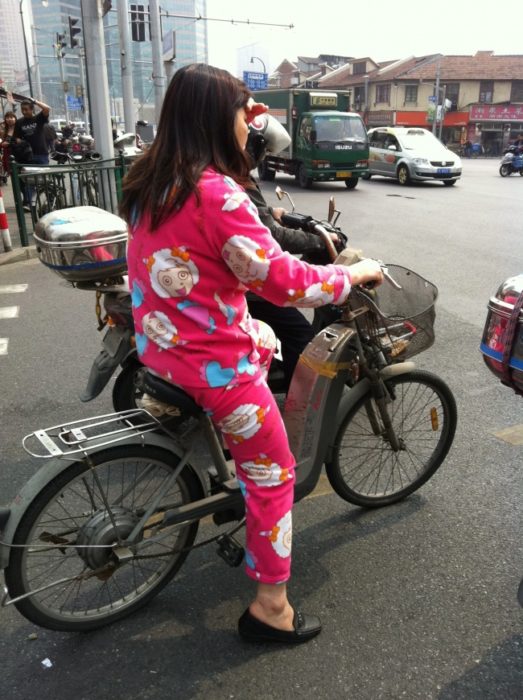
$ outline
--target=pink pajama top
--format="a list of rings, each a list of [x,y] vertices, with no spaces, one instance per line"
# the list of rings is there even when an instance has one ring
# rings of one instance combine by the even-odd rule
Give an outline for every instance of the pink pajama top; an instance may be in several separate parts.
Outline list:
[[[304,263],[282,250],[258,217],[257,210],[242,187],[227,177],[208,167],[199,181],[200,205],[192,194],[180,210],[168,218],[154,232],[150,231],[148,217],[144,216],[133,225],[129,235],[128,254],[129,282],[131,286],[136,344],[140,358],[145,365],[172,382],[195,387],[231,387],[240,382],[256,380],[261,375],[256,347],[258,338],[247,308],[245,293],[248,288],[274,304],[281,306],[311,307],[344,302],[350,290],[350,279],[347,268],[335,265],[317,266]]]

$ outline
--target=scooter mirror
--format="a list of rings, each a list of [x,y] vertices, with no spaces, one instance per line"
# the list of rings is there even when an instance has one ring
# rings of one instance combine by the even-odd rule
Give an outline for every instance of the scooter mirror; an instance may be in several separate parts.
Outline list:
[[[280,201],[286,198],[288,199],[290,203],[292,208],[292,212],[296,211],[295,210],[295,206],[293,201],[288,192],[282,190],[280,186],[276,186],[275,191],[277,197]]]
[[[328,214],[327,220],[331,223],[334,216],[336,210],[335,205],[335,200],[334,196],[329,197]]]

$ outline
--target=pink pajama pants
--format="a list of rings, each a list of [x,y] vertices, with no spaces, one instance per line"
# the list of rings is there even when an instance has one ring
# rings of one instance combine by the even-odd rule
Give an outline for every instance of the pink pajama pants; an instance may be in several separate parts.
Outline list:
[[[260,583],[274,584],[286,582],[290,576],[292,529],[292,518],[291,513],[294,495],[294,474],[295,460],[289,448],[285,427],[278,406],[264,378],[240,383],[235,386],[214,388],[181,386],[200,405],[205,409],[222,432],[236,465],[236,475],[245,499],[246,515],[246,574]],[[273,349],[259,348],[261,366],[268,366],[272,357]]]

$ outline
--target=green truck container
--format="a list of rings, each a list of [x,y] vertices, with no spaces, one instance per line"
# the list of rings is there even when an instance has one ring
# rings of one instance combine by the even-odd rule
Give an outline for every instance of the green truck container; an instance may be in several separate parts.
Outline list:
[[[344,181],[349,190],[355,188],[359,178],[368,173],[369,144],[365,125],[359,114],[350,112],[350,92],[301,89],[269,89],[254,92],[256,101],[267,104],[271,115],[277,118],[292,136],[290,147],[280,154],[267,156],[258,168],[260,179],[272,181],[277,171],[295,175],[300,188],[310,188],[313,181],[324,181],[333,180]]]

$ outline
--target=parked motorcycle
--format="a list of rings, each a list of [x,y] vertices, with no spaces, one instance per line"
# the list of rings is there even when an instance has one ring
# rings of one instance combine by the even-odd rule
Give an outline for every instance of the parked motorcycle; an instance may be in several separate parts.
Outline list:
[[[514,173],[518,173],[523,176],[523,150],[518,147],[511,147],[505,152],[499,170],[499,172],[502,177],[506,177]]]
[[[493,296],[489,299],[487,317],[485,323],[480,349],[487,367],[502,384],[512,389],[518,395],[523,397],[523,274],[519,274],[504,281]],[[523,577],[518,588],[517,597],[519,603],[523,608]]]

